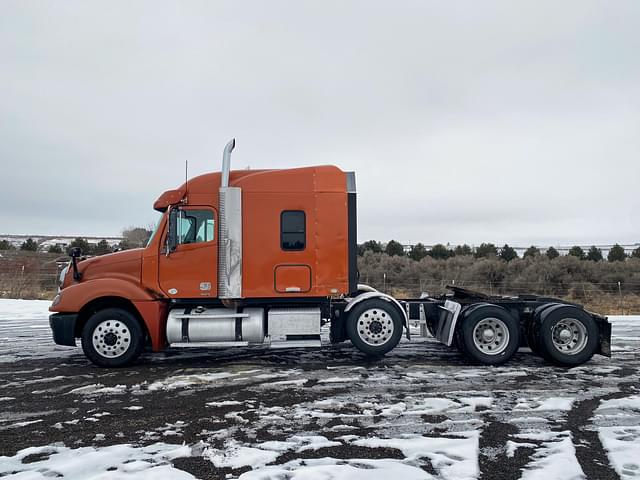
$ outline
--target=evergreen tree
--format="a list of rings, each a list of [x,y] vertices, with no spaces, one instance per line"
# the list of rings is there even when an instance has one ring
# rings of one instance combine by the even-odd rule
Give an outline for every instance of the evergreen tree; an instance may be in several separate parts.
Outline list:
[[[451,251],[443,244],[435,244],[429,252],[429,256],[435,259],[446,259],[453,255]]]
[[[412,246],[408,256],[412,259],[418,261],[419,261],[428,255],[428,253],[426,247],[421,243],[417,243],[416,245]]]
[[[11,243],[6,240],[0,240],[0,250],[14,250],[15,248]]]
[[[83,255],[87,255],[92,253],[92,248],[88,242],[87,241],[87,240],[81,237],[77,237],[70,243],[68,247],[69,249],[73,248],[78,247],[80,248]]]
[[[640,258],[640,247],[638,247],[631,253],[631,257],[634,258]]]
[[[476,248],[475,255],[476,258],[484,258],[498,255],[498,249],[494,244],[490,243],[483,243],[478,247]]]
[[[94,250],[94,254],[97,255],[101,255],[109,253],[113,252],[112,251],[111,247],[105,239],[102,239],[95,245]]]
[[[523,253],[523,258],[532,258],[536,257],[540,255],[540,251],[537,247],[533,246],[531,246]]]
[[[627,256],[623,247],[618,244],[615,244],[610,250],[608,254],[607,258],[609,262],[619,261],[623,261],[625,260]]]
[[[591,246],[587,254],[586,258],[589,260],[597,262],[603,260],[603,256],[601,250],[599,249],[595,246]]]
[[[548,258],[552,260],[559,257],[560,255],[558,251],[552,246],[548,248],[545,254]]]
[[[29,238],[25,241],[24,241],[20,247],[20,250],[25,251],[37,251],[38,249],[38,244],[31,238]]]
[[[459,256],[470,255],[473,253],[471,247],[466,244],[462,244],[464,245],[460,245],[456,246],[453,252],[455,256]]]
[[[574,246],[569,250],[568,255],[573,256],[580,259],[580,260],[584,260],[586,258],[584,250],[579,246]]]
[[[510,247],[507,243],[501,248],[499,256],[504,260],[508,262],[518,257],[517,253],[514,248]]]
[[[383,251],[382,247],[380,243],[374,240],[370,240],[365,242],[362,244],[363,250],[363,252],[369,250],[375,253],[382,253]]]
[[[394,240],[390,240],[387,244],[385,250],[386,253],[390,256],[404,256],[404,249],[402,245],[398,242]]]
[[[59,245],[53,244],[54,245],[50,245],[48,249],[48,253],[58,254],[62,254],[63,253],[62,249]]]
[[[152,233],[152,230],[139,227],[130,227],[127,229],[123,230],[123,239],[130,248],[136,248],[145,247]]]

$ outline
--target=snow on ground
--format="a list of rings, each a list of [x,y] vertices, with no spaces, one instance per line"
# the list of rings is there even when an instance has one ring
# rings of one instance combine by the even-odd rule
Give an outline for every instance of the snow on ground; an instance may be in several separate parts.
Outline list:
[[[596,357],[586,365],[571,369],[555,368],[533,355],[521,353],[501,368],[470,365],[458,352],[422,338],[404,341],[382,361],[367,360],[348,344],[317,350],[270,350],[251,348],[216,350],[170,350],[163,354],[144,357],[137,366],[120,370],[98,369],[87,363],[79,349],[52,345],[48,323],[48,302],[0,300],[0,406],[0,478],[115,478],[344,479],[461,479],[496,478],[640,478],[640,317],[612,317],[614,358]]]
[[[640,477],[640,427],[600,427],[598,431],[600,439],[607,452],[608,458],[621,478],[626,479],[634,479]]]
[[[559,432],[554,435],[553,441],[543,443],[541,448],[537,449],[533,456],[533,461],[527,465],[522,480],[547,480],[552,479],[575,480],[580,480],[585,478],[584,472],[576,458],[576,453],[570,432]]]
[[[21,450],[11,457],[0,457],[0,477],[33,480],[55,477],[67,480],[85,480],[93,478],[104,480],[138,479],[151,480],[186,480],[195,478],[186,472],[174,468],[169,462],[178,457],[187,457],[191,455],[191,448],[184,446],[158,443],[140,448],[125,444],[101,448],[91,447],[70,448],[60,445],[52,445],[41,447],[31,447]]]
[[[427,480],[435,478],[421,469],[395,460],[387,459],[382,460],[360,459],[343,460],[325,457],[320,459],[293,460],[282,465],[269,466],[244,473],[238,479],[243,480],[279,480],[283,479],[298,480],[387,480],[394,478],[405,480]]]
[[[12,362],[18,359],[25,358],[62,356],[66,354],[70,354],[76,349],[55,345],[51,340],[51,331],[49,325],[49,311],[50,301],[42,300],[30,300],[0,299],[0,363]]]

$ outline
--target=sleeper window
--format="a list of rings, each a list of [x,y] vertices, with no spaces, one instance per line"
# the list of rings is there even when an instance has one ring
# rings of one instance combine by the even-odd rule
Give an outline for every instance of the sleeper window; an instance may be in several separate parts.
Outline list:
[[[283,211],[281,215],[281,249],[289,251],[304,250],[306,245],[306,236],[305,213],[302,211]]]

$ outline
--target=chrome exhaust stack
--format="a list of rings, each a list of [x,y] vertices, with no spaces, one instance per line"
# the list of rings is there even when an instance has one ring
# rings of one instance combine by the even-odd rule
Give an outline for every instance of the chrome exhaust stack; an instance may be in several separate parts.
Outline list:
[[[221,188],[225,188],[228,187],[229,176],[230,170],[230,160],[231,154],[235,146],[235,137],[228,142],[224,148],[223,155],[223,160],[221,174]]]
[[[230,165],[231,153],[235,147],[235,139],[231,139],[224,148],[219,193],[219,251],[218,258],[219,262],[218,269],[218,298],[223,299],[237,299],[242,298],[242,190],[238,187],[229,187]]]

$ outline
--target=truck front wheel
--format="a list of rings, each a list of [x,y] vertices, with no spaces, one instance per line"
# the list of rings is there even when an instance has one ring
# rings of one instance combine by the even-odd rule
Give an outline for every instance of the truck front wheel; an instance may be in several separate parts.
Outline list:
[[[117,308],[108,308],[95,313],[89,318],[82,331],[82,348],[87,358],[96,365],[104,367],[119,367],[129,365],[137,359],[143,349],[143,331],[138,321],[134,315],[126,310]]]
[[[399,311],[388,301],[374,298],[358,303],[349,313],[346,328],[347,334],[353,345],[357,347],[361,352],[371,356],[382,356],[394,348],[401,339],[403,327],[403,320]]]

